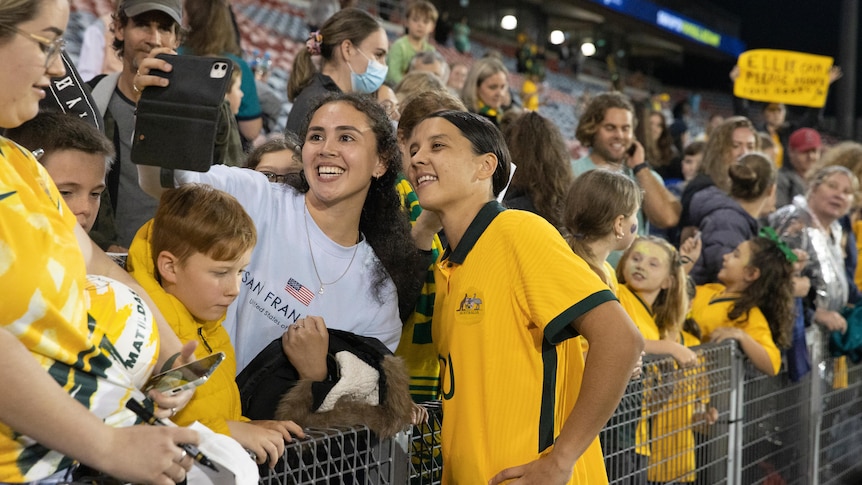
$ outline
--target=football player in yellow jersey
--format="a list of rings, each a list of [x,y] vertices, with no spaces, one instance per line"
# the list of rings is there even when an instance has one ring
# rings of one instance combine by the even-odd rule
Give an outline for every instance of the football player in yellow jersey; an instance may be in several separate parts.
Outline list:
[[[510,167],[508,151],[498,129],[478,115],[449,111],[431,114],[414,129],[408,145],[411,162],[408,175],[423,208],[438,213],[450,245],[438,261],[435,273],[437,292],[431,333],[441,364],[444,420],[442,433],[443,483],[532,483],[553,484],[608,483],[597,435],[618,404],[644,342],[606,285],[571,250],[554,227],[539,217],[522,211],[507,211],[494,199],[507,183]],[[576,338],[580,333],[591,343],[586,365]]]
[[[108,276],[139,289],[132,279],[89,240],[48,175],[28,151],[0,137],[0,287],[5,292],[0,302],[0,385],[4,389],[0,396],[0,482],[41,480],[70,465],[72,458],[120,478],[134,482],[167,484],[183,480],[193,461],[184,455],[178,443],[197,443],[197,433],[190,430],[148,426],[113,428],[82,404],[82,397],[99,388],[99,372],[107,367],[104,343],[92,341],[91,328],[87,313],[85,292],[87,272]],[[70,8],[68,0],[22,0],[0,3],[0,63],[6,67],[0,73],[0,128],[12,128],[34,117],[51,78],[65,75],[60,55]],[[179,341],[159,314],[161,367],[169,354],[180,350]],[[191,395],[173,397],[153,396],[165,408],[158,411],[160,417],[171,413],[170,407],[185,403]],[[79,377],[88,383],[98,382],[93,389],[76,385]],[[185,348],[185,358],[195,349]],[[73,389],[77,400],[69,397]]]

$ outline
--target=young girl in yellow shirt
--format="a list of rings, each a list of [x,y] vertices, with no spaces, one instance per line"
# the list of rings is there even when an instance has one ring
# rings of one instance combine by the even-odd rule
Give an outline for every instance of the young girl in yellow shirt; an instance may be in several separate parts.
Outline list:
[[[700,327],[705,341],[719,342],[729,339],[737,340],[742,350],[757,369],[770,376],[778,374],[781,363],[781,354],[779,348],[786,348],[790,342],[794,315],[793,304],[792,264],[796,259],[795,255],[769,228],[761,229],[760,236],[741,243],[732,252],[725,255],[721,269],[718,274],[719,283],[698,286],[696,295],[692,303],[691,315]]]

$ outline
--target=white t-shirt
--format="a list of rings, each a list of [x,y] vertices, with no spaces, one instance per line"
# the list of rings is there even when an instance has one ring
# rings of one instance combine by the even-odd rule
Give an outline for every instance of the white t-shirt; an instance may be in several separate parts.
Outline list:
[[[371,247],[364,239],[356,246],[344,247],[330,240],[307,213],[302,195],[286,184],[269,183],[265,176],[253,170],[215,165],[207,173],[176,171],[177,184],[204,183],[228,192],[239,200],[256,225],[258,240],[249,265],[243,276],[240,294],[228,310],[224,324],[235,346],[238,373],[267,345],[301,317],[321,316],[328,327],[377,338],[393,352],[398,344],[402,327],[399,315],[397,293],[390,278],[383,290],[382,304],[377,301],[371,289],[374,268],[379,262]],[[319,294],[320,282],[314,269],[310,247],[321,279],[327,284],[323,294]],[[329,284],[343,275],[335,284]]]

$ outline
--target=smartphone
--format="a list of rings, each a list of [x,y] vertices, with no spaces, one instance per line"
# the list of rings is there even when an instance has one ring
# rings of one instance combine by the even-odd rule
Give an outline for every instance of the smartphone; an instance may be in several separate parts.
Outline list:
[[[627,150],[627,155],[630,157],[634,155],[636,151],[637,147],[635,143],[633,142]]]
[[[151,389],[155,389],[169,395],[174,395],[180,392],[188,389],[192,389],[203,384],[212,374],[225,357],[224,352],[218,352],[180,367],[169,370],[151,377],[147,382],[143,389],[145,393]]]
[[[221,118],[219,112],[229,85],[233,63],[226,58],[160,54],[156,57],[166,61],[173,67],[170,72],[154,70],[149,74],[169,79],[168,87],[149,87],[143,90],[136,109],[135,128],[130,159],[136,164],[156,166],[168,169],[179,169],[206,172],[213,162],[218,130],[226,121]]]

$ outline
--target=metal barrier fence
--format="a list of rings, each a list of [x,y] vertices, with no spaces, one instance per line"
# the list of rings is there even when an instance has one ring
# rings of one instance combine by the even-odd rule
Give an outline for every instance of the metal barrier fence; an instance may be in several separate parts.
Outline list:
[[[862,367],[827,357],[824,338],[815,331],[810,352],[813,371],[794,383],[785,371],[772,378],[755,371],[734,342],[694,348],[700,358],[698,366],[680,371],[671,358],[646,358],[642,379],[630,383],[618,408],[600,435],[610,484],[678,483],[747,485],[752,484],[848,485],[862,482]],[[443,416],[440,402],[425,403],[430,422],[381,443],[365,428],[315,431],[312,438],[291,444],[285,452],[287,466],[262,478],[261,484],[390,484],[431,485],[441,483],[440,428]]]
[[[274,470],[262,465],[260,485],[342,484],[347,485],[406,484],[408,456],[407,447],[411,433],[403,432],[391,439],[379,441],[371,431],[364,427],[320,429],[306,431],[307,439],[295,440],[287,445],[282,459]]]

